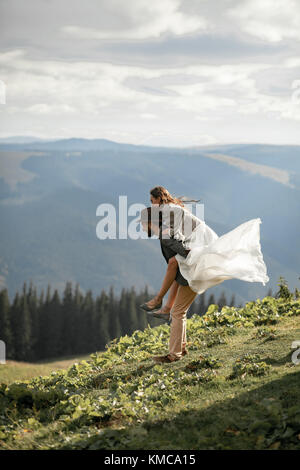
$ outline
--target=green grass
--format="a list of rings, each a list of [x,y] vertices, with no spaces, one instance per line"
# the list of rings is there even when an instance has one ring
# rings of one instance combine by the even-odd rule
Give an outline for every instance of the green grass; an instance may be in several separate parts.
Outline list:
[[[189,354],[180,361],[170,364],[157,365],[150,359],[153,355],[167,352],[169,326],[165,324],[112,341],[105,352],[92,355],[88,360],[47,376],[0,386],[0,449],[152,449],[300,449],[300,366],[291,361],[291,343],[300,339],[300,299],[288,298],[267,298],[249,303],[244,308],[224,307],[220,313],[213,304],[204,317],[193,316],[188,322],[187,330]]]
[[[88,356],[84,355],[86,356],[67,357],[59,360],[55,359],[33,363],[23,362],[17,361],[7,360],[5,364],[0,364],[0,383],[10,384],[16,381],[27,380],[33,377],[40,375],[44,376],[49,374],[53,371],[60,369],[66,369],[75,363],[88,358]]]

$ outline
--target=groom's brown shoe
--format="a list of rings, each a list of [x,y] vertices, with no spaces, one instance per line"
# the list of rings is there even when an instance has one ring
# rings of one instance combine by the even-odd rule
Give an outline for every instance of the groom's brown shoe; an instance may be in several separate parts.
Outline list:
[[[169,355],[164,355],[166,356],[154,356],[153,359],[156,363],[171,363],[180,360],[180,358],[174,358]]]

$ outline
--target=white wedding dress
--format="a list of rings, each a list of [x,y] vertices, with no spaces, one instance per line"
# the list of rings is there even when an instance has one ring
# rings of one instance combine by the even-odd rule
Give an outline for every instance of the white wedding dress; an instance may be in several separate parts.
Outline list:
[[[261,249],[260,240],[260,230],[261,218],[252,219],[238,226],[229,232],[219,237],[205,222],[199,219],[186,209],[174,204],[168,204],[169,208],[175,208],[179,216],[184,210],[184,217],[191,218],[198,224],[186,237],[181,233],[179,223],[180,217],[175,218],[174,237],[182,240],[185,248],[191,250],[185,258],[179,254],[175,256],[177,260],[181,274],[187,280],[190,287],[196,293],[201,294],[209,288],[219,284],[228,279],[238,279],[249,282],[261,282],[264,286],[269,280]]]

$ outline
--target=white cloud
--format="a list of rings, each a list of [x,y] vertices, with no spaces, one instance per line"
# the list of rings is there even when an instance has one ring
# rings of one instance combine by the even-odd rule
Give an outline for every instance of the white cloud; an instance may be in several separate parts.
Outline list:
[[[152,113],[144,113],[140,114],[140,117],[143,119],[157,119],[158,117],[158,116]]]
[[[215,110],[222,107],[234,107],[236,104],[235,99],[228,98],[219,95],[209,90],[212,87],[204,87],[203,84],[195,84],[193,85],[172,85],[168,86],[168,88],[177,92],[179,96],[172,97],[172,106],[178,108],[188,111],[198,112],[200,111]]]
[[[222,117],[213,115],[209,116],[206,114],[202,114],[204,115],[195,115],[194,119],[197,121],[220,121]]]
[[[54,105],[43,103],[37,103],[33,105],[28,107],[26,111],[30,113],[39,114],[53,114],[53,115],[61,113],[76,113],[77,110],[73,107],[68,105],[61,104],[63,105]]]
[[[0,54],[0,61],[3,65],[3,77],[7,87],[7,112],[26,112],[53,115],[59,113],[80,115],[85,113],[111,117],[121,113],[123,117],[133,115],[138,110],[143,120],[154,120],[158,116],[166,117],[170,113],[182,110],[195,115],[210,111],[219,112],[228,110],[243,114],[264,113],[275,112],[278,117],[299,120],[299,107],[293,106],[290,97],[293,91],[289,90],[289,96],[277,96],[259,90],[256,74],[275,69],[272,77],[276,78],[276,67],[270,64],[254,63],[218,65],[198,65],[183,67],[152,69],[144,67],[115,65],[107,63],[85,62],[35,61],[16,51],[11,51],[8,62],[4,62],[7,54]],[[153,94],[138,86],[138,79],[156,79],[156,89],[159,90],[159,80],[162,79],[161,93]],[[134,78],[137,88],[127,86],[125,81],[130,78]],[[181,83],[174,85],[171,77],[180,77]],[[196,83],[191,83],[188,79],[184,82],[184,77],[193,79]]]
[[[207,21],[199,15],[191,15],[180,11],[181,2],[178,0],[147,0],[111,1],[110,6],[118,10],[118,16],[123,16],[123,24],[118,24],[118,28],[113,28],[109,23],[107,28],[104,24],[99,28],[84,27],[79,25],[74,24],[66,25],[61,28],[62,33],[74,37],[82,39],[136,39],[157,38],[166,33],[170,33],[176,35],[182,35],[205,30],[208,26]]]
[[[287,77],[297,79],[298,58],[294,55],[277,64],[257,62],[222,64],[200,64],[178,67],[163,67],[157,68],[112,64],[107,62],[87,61],[35,60],[23,50],[15,49],[0,55],[0,61],[3,73],[1,77],[7,86],[7,103],[0,111],[3,122],[3,129],[15,129],[10,134],[33,134],[43,137],[52,129],[50,136],[61,137],[80,136],[88,138],[100,137],[126,142],[160,145],[207,145],[219,142],[224,138],[234,141],[243,134],[247,140],[257,119],[260,135],[265,128],[273,136],[276,131],[269,126],[276,120],[292,129],[300,121],[300,105],[292,101],[292,81],[282,80],[282,73],[288,71]],[[286,86],[284,93],[276,93],[277,74],[280,88]],[[159,135],[164,121],[163,135]],[[293,129],[290,134],[298,135]],[[241,128],[236,132],[237,123]],[[151,89],[152,82],[155,93]],[[276,90],[273,94],[271,86]]]
[[[300,40],[300,2],[297,0],[245,0],[236,4],[238,5],[228,10],[228,16],[236,20],[236,25],[240,30],[258,38],[274,43],[279,42],[285,39],[291,39]]]
[[[290,68],[295,68],[299,67],[300,69],[300,57],[289,57],[283,61],[283,67]]]

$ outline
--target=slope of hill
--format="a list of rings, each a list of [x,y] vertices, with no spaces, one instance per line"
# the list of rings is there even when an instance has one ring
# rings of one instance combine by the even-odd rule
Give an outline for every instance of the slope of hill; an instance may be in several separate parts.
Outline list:
[[[265,295],[269,288],[276,289],[276,279],[282,274],[293,288],[298,284],[300,257],[299,241],[300,221],[296,216],[300,211],[299,187],[296,183],[299,166],[299,147],[255,145],[218,147],[201,149],[172,149],[120,144],[104,140],[67,139],[62,141],[15,144],[0,144],[0,216],[2,221],[0,234],[1,246],[0,283],[7,286],[10,296],[22,288],[23,282],[31,279],[38,288],[44,288],[48,282],[61,292],[67,280],[78,282],[83,290],[92,289],[95,293],[113,284],[117,293],[122,286],[143,288],[147,283],[152,291],[158,288],[165,269],[157,240],[99,240],[96,236],[96,226],[100,219],[96,215],[96,209],[100,203],[110,203],[116,207],[118,224],[118,195],[128,195],[128,206],[137,202],[149,205],[149,190],[156,185],[165,185],[171,193],[200,199],[204,204],[204,219],[220,236],[251,218],[261,217],[261,243],[270,281],[265,287],[258,283],[247,283],[236,280],[227,281],[211,290],[218,296],[224,290],[228,299],[234,292],[237,304]],[[273,179],[208,157],[210,152],[227,154],[287,171],[294,188]],[[134,217],[128,215],[128,224]]]
[[[49,375],[53,371],[60,369],[65,369],[69,367],[80,360],[88,359],[88,356],[71,357],[73,358],[68,357],[59,360],[55,359],[33,363],[9,360],[4,364],[0,364],[0,383],[9,384],[18,381],[27,380],[35,376],[42,375]]]
[[[194,316],[188,321],[189,354],[180,361],[170,364],[157,365],[152,362],[151,356],[162,353],[166,349],[170,326],[163,325],[114,340],[103,353],[92,355],[89,360],[74,365],[66,371],[53,372],[50,376],[0,386],[0,445],[2,449],[107,449],[111,451],[123,449],[185,449],[300,449],[300,444],[299,349],[292,354],[291,344],[300,340],[300,297],[294,299],[283,286],[279,299],[269,297],[246,304],[243,308],[225,307],[220,312],[212,304],[204,317]]]

